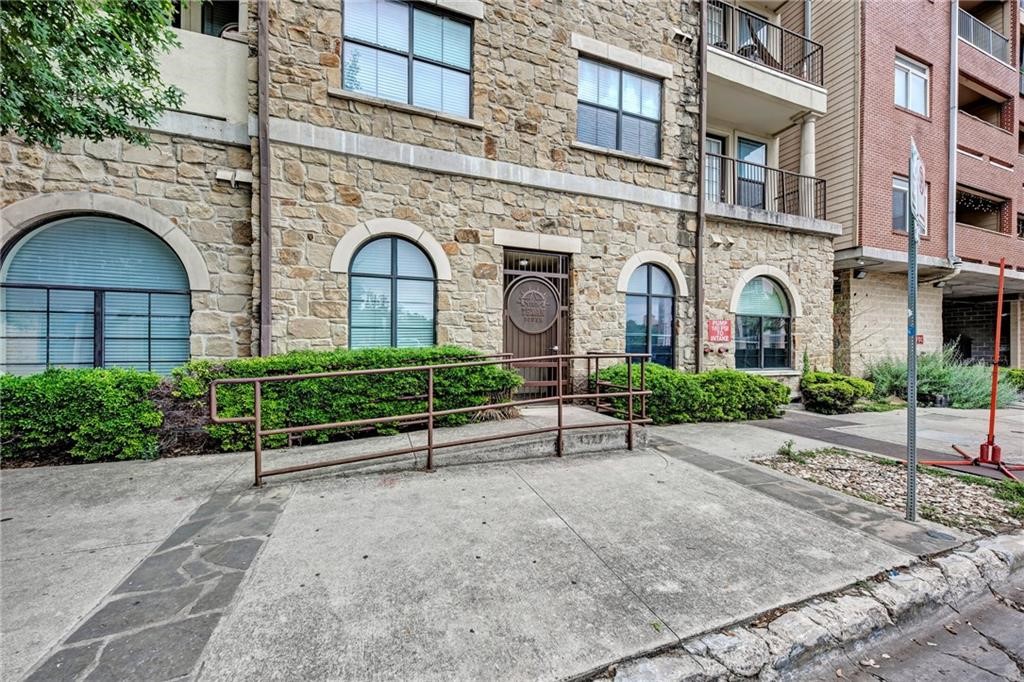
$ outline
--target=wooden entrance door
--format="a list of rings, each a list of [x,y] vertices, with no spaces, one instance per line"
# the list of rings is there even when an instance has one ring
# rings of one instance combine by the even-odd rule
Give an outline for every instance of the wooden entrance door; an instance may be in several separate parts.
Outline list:
[[[506,249],[504,253],[504,351],[516,357],[535,357],[569,352],[568,343],[569,257],[564,254]],[[516,366],[525,380],[518,397],[542,397],[554,394],[557,382],[557,368],[554,362],[540,361]]]

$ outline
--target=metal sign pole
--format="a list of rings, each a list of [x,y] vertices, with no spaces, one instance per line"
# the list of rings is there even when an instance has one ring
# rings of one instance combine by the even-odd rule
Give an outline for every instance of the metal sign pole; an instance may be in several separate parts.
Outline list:
[[[919,233],[927,225],[927,191],[922,160],[913,139],[911,139],[909,166],[908,256],[907,385],[907,429],[906,462],[907,466],[906,519],[913,522],[917,517],[917,472],[918,458],[916,438],[917,382],[917,333],[918,253]]]
[[[906,455],[907,469],[906,517],[907,521],[916,521],[917,511],[917,449],[916,443],[917,369],[916,343],[917,339],[916,325],[917,311],[917,243],[915,222],[912,211],[909,216],[908,245],[908,311],[907,334],[907,447]]]

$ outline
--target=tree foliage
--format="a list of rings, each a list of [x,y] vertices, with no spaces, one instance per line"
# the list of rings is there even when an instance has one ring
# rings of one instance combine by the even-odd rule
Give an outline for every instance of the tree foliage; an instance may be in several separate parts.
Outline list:
[[[157,66],[157,56],[179,44],[171,27],[173,0],[4,0],[0,5],[0,134],[14,133],[30,144],[40,143],[59,150],[62,136],[83,138],[94,141],[117,137],[140,145],[149,142],[146,133],[138,128],[153,125],[165,109],[179,107],[183,98],[180,89],[162,84]]]

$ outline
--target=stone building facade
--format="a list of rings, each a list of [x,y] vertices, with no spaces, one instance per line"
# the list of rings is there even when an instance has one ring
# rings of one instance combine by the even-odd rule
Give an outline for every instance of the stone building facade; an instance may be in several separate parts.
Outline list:
[[[714,126],[765,140],[764,167],[777,173],[792,160],[803,174],[785,204],[751,205],[746,193],[706,200],[703,281],[697,281],[700,108],[699,2],[666,3],[439,0],[429,3],[272,0],[268,22],[272,352],[363,345],[367,311],[390,309],[391,329],[371,330],[396,343],[456,343],[488,352],[528,353],[614,351],[661,343],[659,361],[687,370],[735,365],[736,339],[710,341],[705,323],[737,322],[746,285],[760,278],[780,288],[790,322],[784,359],[756,370],[795,381],[804,352],[821,370],[831,367],[832,238],[839,229],[813,204],[813,118],[800,117],[824,107],[824,90],[800,74],[768,73],[753,82],[743,70],[772,62],[729,64],[705,95]],[[69,140],[60,152],[29,148],[10,138],[0,143],[5,261],[40,225],[78,215],[101,215],[147,230],[170,247],[187,274],[191,298],[190,357],[234,357],[258,353],[260,282],[257,114],[257,6],[241,2],[238,30],[215,36],[181,33],[187,51],[164,60],[165,75],[187,91],[183,111],[168,113],[154,131],[152,147]],[[551,293],[558,311],[549,330],[526,333],[511,320],[512,288],[523,278],[540,284],[526,294]],[[186,79],[190,54],[198,65],[219,58],[230,80]],[[400,250],[430,265],[420,275],[402,278]],[[403,311],[400,289],[414,282],[426,296]],[[799,20],[788,9],[763,18],[775,31]],[[390,261],[367,265],[374,244],[392,249]],[[746,119],[762,99],[770,116],[755,125]],[[740,158],[732,184],[750,181]],[[705,308],[697,315],[697,291],[704,288]],[[367,284],[374,275],[389,283],[375,290]],[[437,95],[438,106],[415,101]],[[431,82],[420,70],[445,75]],[[436,37],[436,54],[423,52]]]

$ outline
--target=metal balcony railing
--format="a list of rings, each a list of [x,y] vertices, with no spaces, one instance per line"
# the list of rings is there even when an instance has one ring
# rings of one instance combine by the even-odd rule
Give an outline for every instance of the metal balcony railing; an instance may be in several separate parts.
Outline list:
[[[964,10],[960,8],[959,13],[958,32],[959,36],[979,49],[1004,62],[1009,62],[1009,39],[980,20]]]
[[[826,183],[824,179],[802,175],[711,153],[705,155],[705,196],[708,201],[712,201],[818,219],[826,220]]]
[[[708,45],[722,49],[751,61],[817,85],[823,85],[823,49],[821,45],[797,33],[781,27],[760,16],[719,0],[709,0],[707,6],[706,32]]]

